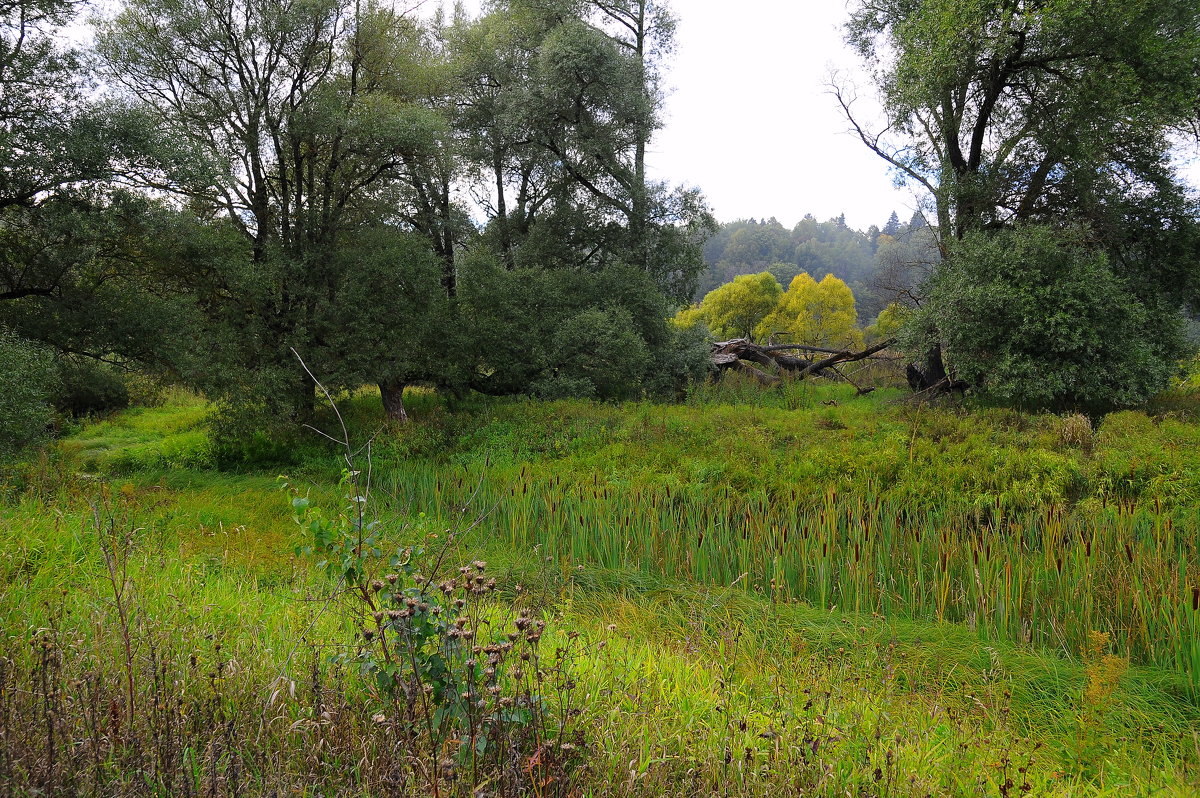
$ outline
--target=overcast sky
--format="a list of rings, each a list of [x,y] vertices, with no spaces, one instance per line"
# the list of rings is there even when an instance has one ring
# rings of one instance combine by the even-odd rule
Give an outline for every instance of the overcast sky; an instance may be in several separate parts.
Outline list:
[[[910,191],[895,189],[886,165],[846,131],[848,125],[826,87],[831,68],[852,74],[858,72],[858,57],[845,46],[840,27],[847,14],[844,0],[740,0],[677,0],[674,5],[679,17],[678,52],[668,78],[673,91],[668,100],[666,125],[653,143],[653,166],[664,179],[694,184],[704,191],[720,220],[775,216],[789,228],[807,212],[822,220],[845,213],[850,226],[863,229],[872,224],[883,225],[893,209],[906,221],[916,205]]]

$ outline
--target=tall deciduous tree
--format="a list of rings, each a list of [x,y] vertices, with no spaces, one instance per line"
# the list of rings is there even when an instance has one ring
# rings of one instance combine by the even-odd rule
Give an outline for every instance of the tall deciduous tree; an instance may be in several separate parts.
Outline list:
[[[837,349],[850,349],[861,347],[863,339],[859,329],[854,294],[846,283],[830,273],[819,282],[806,273],[801,273],[794,278],[774,309],[756,328],[756,335],[763,340],[781,333],[785,334],[789,343]]]
[[[711,291],[699,305],[699,316],[718,338],[751,337],[764,319],[775,310],[784,291],[770,271],[752,275],[740,275],[730,282]],[[685,310],[683,319],[690,319],[695,315]]]
[[[266,399],[282,395],[290,412],[306,415],[313,403],[313,385],[293,361],[288,349],[310,350],[328,344],[329,332],[321,326],[342,285],[338,247],[373,214],[372,204],[380,195],[404,182],[409,160],[432,148],[445,126],[439,115],[397,88],[393,73],[405,64],[402,47],[417,40],[403,16],[345,0],[279,3],[272,0],[131,0],[102,29],[99,48],[109,67],[108,75],[167,133],[170,144],[158,152],[157,168],[139,173],[142,184],[183,198],[193,212],[223,219],[247,241],[249,262],[229,265],[215,280],[224,300],[221,322],[238,327],[242,337],[240,366],[274,385],[259,387]]]
[[[968,232],[1018,221],[1050,219],[1064,211],[1076,216],[1086,199],[1102,197],[1121,180],[1160,190],[1167,131],[1194,114],[1200,46],[1200,9],[1186,0],[1149,3],[1067,0],[887,0],[860,4],[849,22],[849,39],[877,72],[879,89],[889,124],[887,133],[873,134],[864,125],[854,125],[865,144],[934,195],[941,234],[961,237]],[[837,96],[849,113],[851,98],[840,90]]]
[[[87,58],[64,33],[84,4],[67,0],[10,0],[0,3],[0,324],[27,339],[49,345],[57,357],[135,360],[146,366],[176,366],[182,338],[174,332],[185,326],[176,286],[156,271],[146,254],[146,241],[162,220],[159,204],[114,186],[113,181],[139,162],[153,136],[152,126],[136,111],[96,98]]]
[[[602,268],[616,261],[633,264],[650,274],[663,292],[685,302],[702,267],[700,247],[713,222],[698,193],[647,181],[644,150],[661,120],[661,58],[670,50],[675,23],[665,8],[651,3],[591,3],[511,1],[499,4],[479,20],[460,23],[448,32],[449,45],[461,72],[463,99],[459,123],[466,159],[477,179],[473,194],[487,214],[487,234],[509,268],[536,265],[543,268]]]
[[[1066,231],[1084,225],[1114,278],[1143,306],[1179,306],[1200,296],[1194,253],[1196,209],[1169,166],[1170,132],[1194,115],[1200,69],[1200,8],[1188,0],[1131,3],[1112,0],[886,0],[858,4],[849,22],[849,38],[873,68],[887,120],[884,132],[876,133],[854,117],[849,90],[835,91],[862,141],[908,179],[925,188],[934,201],[943,254],[969,258],[979,247],[955,247],[951,242],[1035,223]],[[934,331],[960,318],[944,306],[927,306],[921,322]],[[928,371],[935,375],[942,370],[941,341],[934,335]],[[1077,246],[1072,234],[1064,233],[1064,246]]]

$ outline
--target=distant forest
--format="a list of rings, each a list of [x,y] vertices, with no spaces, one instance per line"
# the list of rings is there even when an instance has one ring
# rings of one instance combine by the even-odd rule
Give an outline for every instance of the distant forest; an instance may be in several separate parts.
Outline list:
[[[796,275],[806,272],[819,280],[829,273],[847,283],[855,295],[860,322],[867,323],[892,301],[904,301],[928,268],[938,260],[938,252],[932,232],[918,211],[904,224],[894,211],[883,226],[872,225],[864,232],[847,227],[844,215],[821,223],[810,213],[789,230],[774,217],[762,222],[754,218],[723,223],[702,250],[706,267],[700,278],[695,298],[698,302],[709,292],[741,275],[770,271],[782,286],[788,286]]]

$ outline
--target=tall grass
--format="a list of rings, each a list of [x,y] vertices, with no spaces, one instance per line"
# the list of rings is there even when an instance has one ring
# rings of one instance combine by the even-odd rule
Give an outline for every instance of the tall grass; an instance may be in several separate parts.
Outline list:
[[[461,546],[523,591],[498,591],[499,612],[515,601],[569,622],[589,651],[576,672],[587,748],[584,795],[953,794],[1185,794],[1196,785],[1195,696],[1198,650],[1196,424],[1122,413],[1100,425],[1000,411],[926,409],[794,385],[766,406],[737,406],[716,390],[684,406],[480,402],[450,413],[424,395],[418,423],[376,437],[374,468],[382,523],[438,535],[465,504],[488,514]],[[49,792],[245,794],[385,793],[403,761],[373,712],[378,698],[357,670],[328,665],[328,653],[355,651],[353,622],[323,609],[310,561],[291,555],[299,540],[269,468],[243,474],[190,470],[208,457],[199,402],[121,415],[83,429],[65,445],[74,457],[46,462],[10,483],[0,514],[0,734],[13,743],[0,754],[0,790],[41,785]],[[130,504],[129,647],[101,539],[90,507],[114,473],[109,495]],[[289,472],[321,502],[339,502],[336,458],[314,445]],[[370,433],[382,421],[369,398],[346,407],[351,423]],[[1095,670],[1097,632],[1133,667]]]
[[[1196,529],[1180,529],[1169,515],[1125,502],[1072,512],[1052,507],[1010,515],[999,507],[917,510],[881,495],[879,486],[867,482],[854,496],[827,492],[812,502],[800,493],[740,495],[726,488],[703,490],[609,483],[596,476],[582,481],[535,475],[533,468],[493,469],[485,475],[415,463],[396,465],[389,474],[393,494],[436,512],[449,512],[472,496],[493,509],[486,532],[517,548],[535,547],[567,569],[583,563],[618,569],[638,569],[679,579],[721,585],[735,583],[785,602],[796,601],[861,613],[969,624],[984,639],[1003,639],[1074,656],[1096,630],[1108,634],[1118,649],[1138,662],[1170,667],[1189,675],[1200,689],[1200,587]]]
[[[848,388],[789,382],[766,394],[732,383],[695,389],[686,407],[610,406],[581,402],[480,404],[447,414],[428,393],[415,397],[424,421],[377,442],[379,465],[399,506],[444,515],[470,500],[491,510],[481,535],[520,550],[535,546],[565,569],[584,563],[718,585],[738,584],[776,599],[910,619],[967,624],[983,639],[1010,641],[1075,657],[1094,632],[1106,633],[1123,656],[1182,672],[1200,686],[1200,499],[1200,426],[1169,416],[1157,420],[1140,413],[1113,413],[1094,432],[1083,417],[1032,416],[1007,410],[962,411],[911,406],[884,392],[859,400]],[[162,466],[164,445],[195,434],[203,405],[181,401],[180,407],[137,411],[87,429],[66,445],[86,462],[123,472]],[[369,431],[379,423],[375,397],[361,396],[344,407],[352,424]],[[325,477],[319,455],[306,454],[309,472],[317,482]]]

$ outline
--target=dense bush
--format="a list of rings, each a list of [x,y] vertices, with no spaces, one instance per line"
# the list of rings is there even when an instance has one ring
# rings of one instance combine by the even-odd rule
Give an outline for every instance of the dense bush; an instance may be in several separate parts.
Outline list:
[[[0,374],[5,376],[3,388],[0,392],[0,459],[9,457],[17,451],[40,441],[45,437],[53,417],[52,395],[56,381],[53,359],[49,351],[22,339],[0,327]]]
[[[668,301],[642,270],[616,263],[594,272],[570,269],[505,268],[485,252],[475,252],[459,280],[464,324],[475,333],[478,371],[487,375],[473,384],[483,392],[494,394],[526,393],[546,398],[578,397],[615,400],[676,393],[689,377],[704,374],[708,350],[693,331],[681,331],[667,321]]]
[[[129,390],[124,376],[114,367],[91,360],[75,358],[64,358],[59,360],[59,386],[54,397],[54,405],[61,412],[74,416],[88,415],[126,408],[130,403]]]
[[[1094,413],[1140,405],[1151,395],[1167,387],[1183,350],[1182,322],[1176,310],[1138,298],[1138,292],[1116,273],[1108,256],[1070,231],[1031,226],[1019,229],[975,234],[954,245],[952,253],[931,283],[928,303],[909,326],[910,338],[933,338],[943,345],[947,364],[981,393],[1005,403],[1031,408],[1078,409]]]

